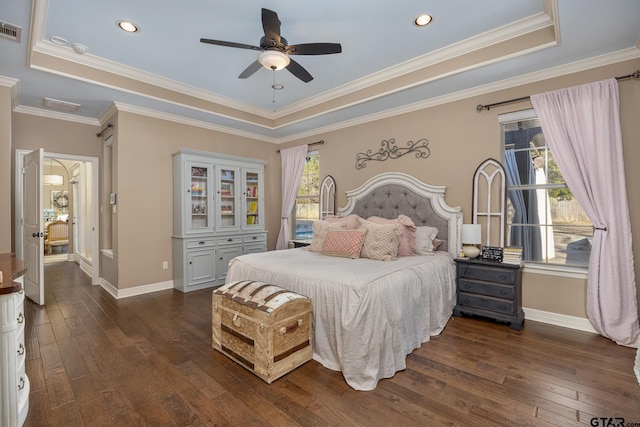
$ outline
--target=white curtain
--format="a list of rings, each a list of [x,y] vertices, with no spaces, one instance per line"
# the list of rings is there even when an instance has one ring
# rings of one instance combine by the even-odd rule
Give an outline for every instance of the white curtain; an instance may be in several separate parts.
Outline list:
[[[276,250],[287,249],[290,234],[289,217],[294,206],[300,183],[307,154],[308,146],[303,144],[302,146],[281,150],[282,178],[282,198],[281,221],[281,226],[276,245]]]
[[[541,124],[543,132],[568,186],[595,226],[589,266],[587,292],[587,316],[597,331],[621,345],[639,347],[640,333],[631,231],[624,169],[619,110],[619,96],[617,80],[611,79],[532,96],[531,100]]]

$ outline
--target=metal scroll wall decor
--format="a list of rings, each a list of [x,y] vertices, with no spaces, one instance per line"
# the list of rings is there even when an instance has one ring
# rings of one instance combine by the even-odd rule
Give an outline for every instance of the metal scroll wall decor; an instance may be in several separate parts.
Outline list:
[[[411,141],[407,141],[407,147],[397,147],[395,139],[391,138],[392,139],[380,141],[381,148],[374,152],[368,149],[366,153],[358,153],[356,156],[356,162],[355,166],[357,170],[365,168],[368,161],[385,161],[389,159],[396,159],[408,154],[413,153],[416,158],[428,158],[430,155],[430,150],[428,146],[429,142],[427,139],[421,139],[415,142]]]

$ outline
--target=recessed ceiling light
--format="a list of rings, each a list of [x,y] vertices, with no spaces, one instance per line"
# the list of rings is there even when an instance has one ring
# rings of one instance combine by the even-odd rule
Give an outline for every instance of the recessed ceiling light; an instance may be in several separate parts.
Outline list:
[[[64,46],[65,45],[67,44],[67,40],[61,37],[57,36],[51,36],[50,39],[53,43]]]
[[[134,33],[139,31],[139,27],[133,23],[129,21],[122,20],[117,22],[117,25],[123,30],[130,33]]]
[[[414,24],[421,27],[424,26],[428,25],[432,20],[432,16],[427,14],[422,14],[415,19]]]

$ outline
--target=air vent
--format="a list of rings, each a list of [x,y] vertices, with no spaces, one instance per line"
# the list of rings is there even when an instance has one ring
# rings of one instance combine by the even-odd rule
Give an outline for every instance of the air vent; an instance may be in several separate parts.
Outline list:
[[[69,112],[76,112],[82,105],[70,102],[49,98],[43,98],[43,106],[50,108],[64,111]]]
[[[19,43],[21,39],[22,28],[18,26],[2,21],[0,21],[0,36],[8,39],[13,40]]]

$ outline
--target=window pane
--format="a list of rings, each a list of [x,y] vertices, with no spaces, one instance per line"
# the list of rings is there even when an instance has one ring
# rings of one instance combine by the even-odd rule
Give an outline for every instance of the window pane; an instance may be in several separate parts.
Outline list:
[[[592,224],[584,211],[575,199],[567,186],[550,149],[548,148],[537,119],[520,121],[502,125],[505,151],[504,165],[507,172],[507,234],[506,245],[523,247],[523,260],[530,261],[577,266],[588,266],[593,230]]]
[[[319,219],[319,194],[320,190],[319,161],[319,153],[310,153],[307,158],[304,167],[292,216],[292,235],[297,239],[310,239],[312,236],[312,228],[313,222]]]

